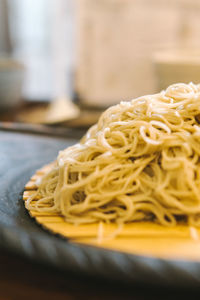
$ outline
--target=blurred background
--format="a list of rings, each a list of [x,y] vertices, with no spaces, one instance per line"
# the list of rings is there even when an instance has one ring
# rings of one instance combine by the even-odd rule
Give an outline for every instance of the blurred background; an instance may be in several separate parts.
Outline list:
[[[155,93],[175,82],[200,82],[200,0],[59,0],[0,0],[0,121],[9,121],[51,124],[61,124],[67,126],[89,126],[96,121],[101,111],[110,105],[146,94]]]

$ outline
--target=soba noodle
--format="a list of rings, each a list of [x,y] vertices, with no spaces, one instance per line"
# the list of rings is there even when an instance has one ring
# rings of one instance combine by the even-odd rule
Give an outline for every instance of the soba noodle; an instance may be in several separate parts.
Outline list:
[[[37,193],[28,199],[26,205],[28,209],[46,212],[57,212],[65,217],[66,222],[77,224],[100,222],[114,222],[118,224],[129,222],[151,220],[165,226],[175,226],[180,219],[193,226],[200,226],[200,91],[200,85],[179,83],[169,86],[166,90],[154,95],[147,95],[128,102],[123,102],[108,109],[102,114],[97,124],[90,128],[87,133],[79,143],[60,152],[54,166],[50,172],[43,177],[39,185]]]

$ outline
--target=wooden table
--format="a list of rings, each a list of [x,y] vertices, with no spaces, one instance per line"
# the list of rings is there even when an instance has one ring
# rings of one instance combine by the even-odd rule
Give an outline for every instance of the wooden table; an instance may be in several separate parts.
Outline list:
[[[128,295],[126,290],[123,289],[117,292],[114,292],[114,286],[110,287],[107,283],[103,283],[86,278],[80,277],[79,275],[63,273],[48,267],[35,264],[21,257],[11,254],[6,251],[0,250],[0,300],[11,299],[65,299],[123,299],[123,296]]]
[[[38,121],[45,116],[45,112],[46,113],[49,106],[49,102],[44,102],[24,101],[15,109],[10,110],[6,111],[1,111],[0,109],[0,121],[26,122],[37,123],[38,123]],[[87,128],[96,123],[103,110],[99,109],[90,108],[84,107],[79,107],[80,109],[80,114],[77,118],[65,121],[59,124],[66,127],[77,128]],[[40,115],[39,120],[36,119],[38,119],[38,114]]]
[[[157,299],[163,300],[170,299],[199,299],[199,295],[198,291],[189,291],[153,289],[147,287],[125,286],[120,286],[117,284],[81,276],[69,273],[63,273],[48,267],[35,264],[21,257],[11,254],[6,251],[0,250],[0,300],[23,299],[47,299],[49,300],[54,299],[58,300],[63,299],[92,299],[96,300],[103,299],[107,300],[108,299],[130,299],[139,300],[146,299],[150,300]]]

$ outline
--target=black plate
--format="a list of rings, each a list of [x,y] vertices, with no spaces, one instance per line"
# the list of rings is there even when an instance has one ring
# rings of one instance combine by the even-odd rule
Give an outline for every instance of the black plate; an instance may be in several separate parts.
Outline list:
[[[138,256],[115,251],[100,249],[95,247],[76,244],[51,234],[45,231],[30,218],[24,207],[22,196],[24,186],[34,172],[45,164],[50,162],[56,158],[58,151],[76,142],[72,139],[51,138],[43,136],[9,132],[0,132],[0,246],[9,250],[23,255],[33,260],[51,265],[63,270],[70,270],[89,275],[98,276],[122,282],[136,283],[160,286],[183,287],[200,286],[200,265],[198,262],[167,260]]]

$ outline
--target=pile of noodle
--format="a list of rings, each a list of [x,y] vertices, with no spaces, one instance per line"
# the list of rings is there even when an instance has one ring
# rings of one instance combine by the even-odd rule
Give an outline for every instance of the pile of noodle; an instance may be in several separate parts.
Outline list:
[[[174,226],[181,220],[193,226],[200,226],[200,91],[200,85],[179,83],[169,86],[166,90],[154,95],[147,95],[128,102],[123,102],[108,109],[103,113],[97,124],[91,127],[81,142],[60,152],[52,170],[42,178],[36,194],[28,199],[26,205],[28,209],[44,212],[55,212],[64,216],[66,221],[75,224],[102,222],[113,222],[119,224],[127,222],[151,220],[166,226]]]

